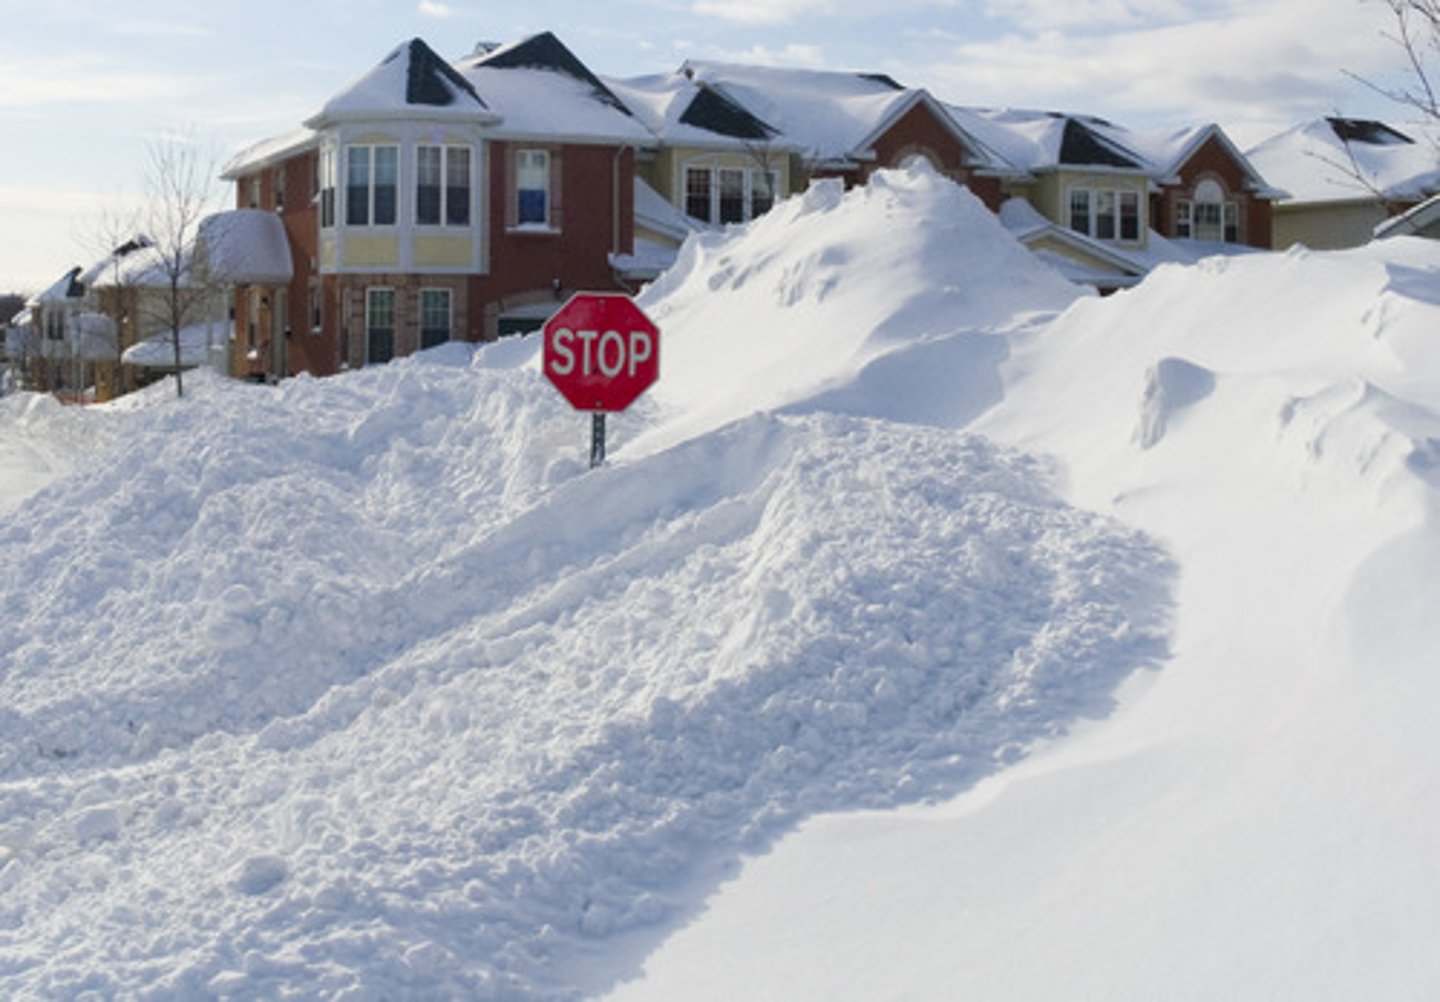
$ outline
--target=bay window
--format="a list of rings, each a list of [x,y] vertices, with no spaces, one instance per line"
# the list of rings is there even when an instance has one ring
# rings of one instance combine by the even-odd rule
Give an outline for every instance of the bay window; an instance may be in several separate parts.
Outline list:
[[[423,350],[451,341],[452,317],[451,290],[447,288],[424,288],[420,294],[420,345]]]
[[[366,289],[366,364],[380,364],[390,361],[394,355],[395,331],[395,290],[390,288],[372,287]]]
[[[463,146],[420,145],[416,151],[416,191],[415,208],[417,225],[434,225],[468,226],[470,221],[471,191],[471,150]]]
[[[389,226],[396,224],[398,169],[398,148],[393,146],[350,145],[346,147],[346,224],[352,226]]]

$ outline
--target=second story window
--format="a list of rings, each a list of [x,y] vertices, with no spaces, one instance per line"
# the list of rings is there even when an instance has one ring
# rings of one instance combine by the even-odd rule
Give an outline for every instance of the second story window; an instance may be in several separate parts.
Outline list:
[[[523,149],[516,152],[517,222],[521,225],[549,225],[549,153],[545,150]]]
[[[351,145],[346,148],[346,224],[352,226],[389,226],[396,224],[398,169],[398,149],[394,146]]]
[[[1140,240],[1141,226],[1140,194],[1134,190],[1076,187],[1069,190],[1069,226],[1073,230],[1100,240],[1134,242]]]
[[[454,146],[422,145],[417,147],[416,170],[416,223],[420,225],[439,225],[468,226],[470,221],[471,187],[471,152],[468,147]]]
[[[322,227],[334,227],[336,219],[336,154],[333,148],[326,147],[320,151],[317,163],[316,189],[319,194],[320,223]]]

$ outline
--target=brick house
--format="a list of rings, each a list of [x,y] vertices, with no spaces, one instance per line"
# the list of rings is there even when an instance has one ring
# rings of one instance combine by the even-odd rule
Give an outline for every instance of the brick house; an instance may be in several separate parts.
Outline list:
[[[634,157],[653,138],[626,107],[550,33],[509,46],[483,48],[452,66],[417,38],[401,45],[359,81],[333,97],[297,133],[250,148],[228,164],[223,176],[236,182],[237,207],[272,210],[280,217],[291,245],[294,274],[284,284],[238,286],[231,372],[253,378],[278,378],[304,370],[319,375],[378,362],[452,339],[477,340],[532,326],[574,289],[621,289],[612,260],[634,252]]]

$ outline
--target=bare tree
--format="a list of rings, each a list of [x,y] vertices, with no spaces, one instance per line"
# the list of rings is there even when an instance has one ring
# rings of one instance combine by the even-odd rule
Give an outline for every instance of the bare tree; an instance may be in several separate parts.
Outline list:
[[[1404,82],[1394,85],[1382,85],[1353,73],[1348,75],[1377,93],[1419,112],[1429,122],[1440,122],[1440,101],[1437,97],[1436,82],[1437,62],[1440,58],[1440,0],[1375,0],[1391,10],[1393,32],[1385,35],[1400,48],[1405,66]]]
[[[205,155],[189,136],[154,142],[150,147],[146,185],[146,203],[143,211],[144,229],[151,242],[162,294],[149,299],[150,308],[158,312],[159,327],[169,333],[173,347],[177,394],[183,396],[181,334],[185,327],[198,321],[213,300],[213,290],[207,277],[202,254],[196,253],[196,239],[201,219],[220,208],[215,157]]]
[[[140,287],[139,276],[133,265],[133,258],[151,244],[141,230],[138,210],[117,205],[101,211],[91,224],[86,241],[103,265],[90,276],[90,292],[96,308],[114,324],[114,391],[116,395],[126,392],[122,357],[127,345],[127,329],[133,336],[138,324]]]

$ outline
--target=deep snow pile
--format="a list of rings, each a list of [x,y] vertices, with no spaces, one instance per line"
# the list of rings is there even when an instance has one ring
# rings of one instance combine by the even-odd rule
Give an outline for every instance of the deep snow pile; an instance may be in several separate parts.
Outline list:
[[[627,441],[608,468],[587,473],[579,460],[583,423],[537,375],[533,344],[445,350],[330,380],[294,379],[275,389],[198,379],[180,403],[155,390],[128,408],[85,416],[109,428],[110,445],[0,521],[0,987],[6,995],[571,997],[629,976],[670,925],[687,917],[735,861],[817,812],[943,798],[1083,718],[1103,716],[1121,679],[1163,655],[1172,569],[1163,551],[1135,532],[1057,501],[1037,460],[914,418],[917,414],[969,413],[993,398],[998,351],[967,344],[990,368],[981,399],[933,377],[909,385],[907,422],[876,419],[894,407],[895,372],[868,391],[867,375],[891,356],[931,361],[935,337],[992,338],[1022,310],[1062,306],[1075,295],[1036,268],[966,195],[920,172],[844,197],[826,186],[788,218],[690,251],[721,256],[650,302],[666,323],[665,392],[611,427]],[[731,308],[736,321],[786,349],[748,374],[697,319],[696,297],[740,286],[724,255],[751,261],[769,285],[765,307]],[[883,285],[848,279],[841,265],[868,241],[891,270]],[[766,395],[725,406],[716,382]],[[974,294],[958,261],[982,272],[989,294]],[[1011,257],[1011,282],[981,263]]]
[[[1173,656],[1123,691],[1111,718],[1055,744],[942,807],[813,820],[721,891],[700,923],[680,932],[646,962],[646,977],[613,993],[616,1000],[737,998],[758,983],[775,998],[1194,999],[1431,998],[1440,990],[1433,931],[1440,926],[1440,872],[1434,864],[1440,804],[1435,707],[1440,701],[1436,572],[1440,541],[1440,253],[1433,242],[1400,239],[1345,253],[1286,253],[1160,269],[1132,292],[1078,304],[1049,325],[1012,334],[998,374],[1004,397],[968,428],[1058,462],[1066,498],[1121,518],[1161,539],[1179,562]],[[752,943],[766,944],[739,970],[731,959]]]

